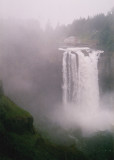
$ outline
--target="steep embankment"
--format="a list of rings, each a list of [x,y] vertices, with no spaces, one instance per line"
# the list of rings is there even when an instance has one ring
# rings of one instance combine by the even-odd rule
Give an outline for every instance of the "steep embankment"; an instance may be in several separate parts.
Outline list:
[[[33,123],[33,119],[31,115],[27,112],[20,108],[15,104],[8,98],[3,95],[1,96],[0,97],[0,156],[1,160],[3,158],[9,159],[10,158],[20,159],[24,156],[25,158],[27,153],[26,152],[29,145],[30,147],[30,145],[33,140],[31,142],[31,139],[30,134],[31,136],[34,132]],[[29,156],[29,153],[28,154]]]
[[[52,160],[62,160],[67,159],[82,160],[86,159],[83,153],[80,151],[74,146],[57,145],[48,141],[47,139],[41,137],[41,135],[37,132],[39,131],[36,132],[33,125],[33,119],[31,115],[26,111],[22,109],[15,104],[7,97],[2,94],[0,96],[0,160],[47,160],[45,159]]]

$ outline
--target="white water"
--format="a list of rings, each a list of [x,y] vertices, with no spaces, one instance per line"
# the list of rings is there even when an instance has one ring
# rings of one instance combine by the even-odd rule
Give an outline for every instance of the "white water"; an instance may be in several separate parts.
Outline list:
[[[88,135],[96,132],[99,131],[109,130],[112,131],[114,124],[114,111],[110,110],[109,106],[104,103],[104,101],[101,102],[99,95],[98,71],[98,62],[100,55],[103,51],[95,50],[91,50],[91,49],[86,47],[86,48],[82,47],[84,48],[75,48],[59,49],[63,51],[64,51],[63,56],[63,70],[62,68],[63,74],[63,105],[56,109],[50,117],[55,121],[59,123],[63,128],[67,129],[71,129],[71,128],[75,129],[78,127],[80,127],[84,135]]]
[[[93,50],[91,50],[88,48],[67,48],[63,54],[63,101],[64,105],[71,103],[72,103],[76,106],[82,107],[82,108],[93,112],[95,110],[98,108],[99,108],[99,94],[98,75],[98,71],[97,67],[99,55],[103,52],[98,50],[97,51]]]

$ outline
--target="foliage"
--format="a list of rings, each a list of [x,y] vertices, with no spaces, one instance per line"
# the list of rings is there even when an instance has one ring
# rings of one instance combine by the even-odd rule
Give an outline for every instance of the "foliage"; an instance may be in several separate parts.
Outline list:
[[[107,131],[102,132],[98,131],[100,132],[96,133],[92,136],[88,137],[83,140],[85,142],[83,142],[85,145],[82,150],[83,150],[87,157],[91,160],[91,159],[94,160],[112,160],[113,158],[114,153],[113,146],[114,138],[112,134],[113,133],[111,133]]]
[[[67,158],[71,160],[82,160],[86,159],[86,158],[83,153],[73,146],[59,145],[54,144],[44,137],[41,136],[38,131],[33,130],[33,123],[30,123],[32,122],[27,120],[32,117],[29,113],[25,111],[12,102],[8,97],[2,96],[0,99],[0,160],[47,160],[63,160]],[[29,129],[28,127],[29,124]]]
[[[82,43],[85,43],[89,45],[94,47],[96,46],[98,48],[102,48],[103,50],[110,51],[110,52],[114,51],[114,17],[114,13],[112,9],[107,15],[101,14],[99,14],[93,17],[88,17],[87,19],[83,18],[77,19],[79,20],[74,20],[72,24],[66,26],[66,37],[69,36],[75,36],[79,39],[80,39]]]
[[[31,116],[28,112],[24,110],[19,107],[9,99],[9,98],[5,96],[1,96],[0,101],[0,116],[6,115],[5,116],[6,119],[19,117],[20,116],[24,118],[25,117],[31,117]]]

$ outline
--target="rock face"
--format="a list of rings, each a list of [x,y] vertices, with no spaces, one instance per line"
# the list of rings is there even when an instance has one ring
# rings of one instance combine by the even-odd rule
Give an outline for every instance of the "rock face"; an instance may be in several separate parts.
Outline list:
[[[100,93],[101,101],[108,107],[109,107],[113,108],[114,100],[114,53],[110,53],[104,52],[101,56],[99,60],[98,68],[99,72],[99,79]]]
[[[71,37],[66,37],[68,38],[64,39],[63,44],[67,46],[75,46],[80,44],[81,43],[80,39],[79,39],[74,36],[69,36]]]
[[[109,92],[113,92],[114,90],[114,56],[113,56],[114,54],[112,53],[108,53],[104,52],[101,56],[99,60],[98,68],[99,70],[99,76],[100,92],[102,93]]]

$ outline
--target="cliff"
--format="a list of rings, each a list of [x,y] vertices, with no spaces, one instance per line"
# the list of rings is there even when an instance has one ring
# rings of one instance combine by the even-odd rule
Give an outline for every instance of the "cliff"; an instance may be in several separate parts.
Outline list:
[[[99,84],[100,88],[101,94],[110,93],[114,91],[114,52],[111,52],[105,51],[101,56],[99,60],[98,68],[99,70],[99,80],[100,86]]]

